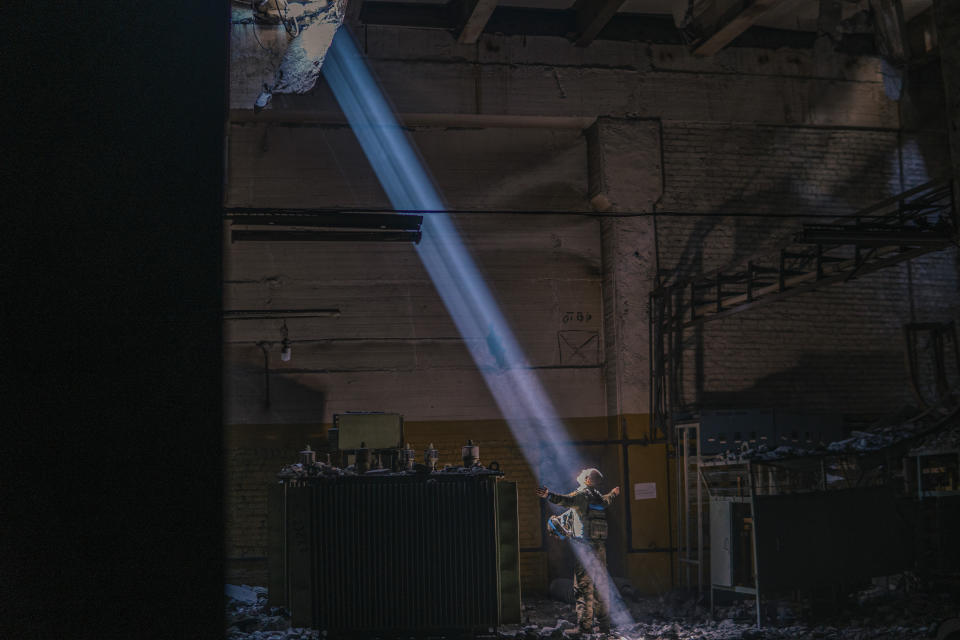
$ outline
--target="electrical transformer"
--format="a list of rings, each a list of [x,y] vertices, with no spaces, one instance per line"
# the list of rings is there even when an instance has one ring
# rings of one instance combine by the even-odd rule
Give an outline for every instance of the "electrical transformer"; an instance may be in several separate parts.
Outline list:
[[[268,525],[269,604],[288,608],[294,625],[327,631],[328,636],[380,633],[473,633],[520,621],[519,546],[516,483],[504,480],[502,472],[477,465],[435,471],[419,464],[415,471],[382,469],[353,474],[318,463],[325,473],[284,476],[269,488]]]

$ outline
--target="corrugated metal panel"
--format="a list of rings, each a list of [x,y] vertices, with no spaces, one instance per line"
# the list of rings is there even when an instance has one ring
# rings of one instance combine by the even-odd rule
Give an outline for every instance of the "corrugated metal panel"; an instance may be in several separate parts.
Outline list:
[[[480,629],[520,619],[519,562],[516,484],[499,481],[493,474],[435,474],[415,476],[354,476],[291,482],[286,493],[287,582],[293,624],[335,631],[366,632],[390,630],[429,631]]]
[[[313,585],[311,571],[311,526],[310,489],[306,487],[294,487],[287,489],[287,568],[289,603],[291,614],[291,623],[296,627],[309,626],[311,622],[311,593]]]
[[[268,486],[268,513],[267,517],[268,535],[267,548],[268,570],[268,604],[272,607],[288,607],[286,582],[285,561],[285,525],[284,521],[285,507],[285,484],[275,483]]]

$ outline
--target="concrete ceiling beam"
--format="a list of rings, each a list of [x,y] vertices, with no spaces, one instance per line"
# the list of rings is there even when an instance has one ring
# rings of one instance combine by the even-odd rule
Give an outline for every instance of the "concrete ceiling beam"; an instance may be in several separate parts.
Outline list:
[[[577,0],[573,8],[576,14],[577,34],[573,40],[576,46],[586,46],[590,44],[617,13],[626,0]]]
[[[701,16],[720,15],[716,21],[712,20],[707,24],[694,25],[694,31],[701,32],[701,37],[694,43],[693,54],[700,56],[706,56],[713,55],[729,44],[750,27],[754,25],[759,18],[787,0],[741,0],[728,9],[722,10],[719,6],[719,0],[715,0]]]
[[[460,5],[461,16],[458,29],[458,44],[475,44],[485,28],[497,5],[498,0],[464,0]]]

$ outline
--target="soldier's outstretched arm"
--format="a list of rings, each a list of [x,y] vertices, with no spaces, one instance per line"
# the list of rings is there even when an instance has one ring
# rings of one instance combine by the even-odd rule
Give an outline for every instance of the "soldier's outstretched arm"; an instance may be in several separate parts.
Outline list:
[[[602,497],[604,503],[608,506],[612,503],[615,498],[619,496],[620,492],[620,488],[618,485],[609,492]]]
[[[567,508],[574,507],[575,505],[576,492],[569,494],[558,494],[550,491],[545,487],[542,486],[537,489],[537,494],[539,497],[548,499],[551,503],[558,504]]]

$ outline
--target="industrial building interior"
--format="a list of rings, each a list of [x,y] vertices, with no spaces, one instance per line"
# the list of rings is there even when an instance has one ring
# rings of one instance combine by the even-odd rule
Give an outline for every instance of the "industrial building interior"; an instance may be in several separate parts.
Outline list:
[[[13,361],[36,362],[66,325],[78,355],[19,389],[22,428],[73,452],[50,482],[63,511],[38,510],[32,472],[6,483],[18,493],[16,548],[4,581],[36,580],[0,619],[28,619],[36,637],[416,638],[577,638],[577,566],[586,563],[576,534],[554,535],[562,508],[539,496],[575,492],[582,469],[599,468],[612,503],[604,510],[606,567],[588,566],[614,622],[591,636],[640,640],[820,638],[960,638],[960,2],[937,0],[234,0],[208,10],[187,2],[95,13],[25,32],[125,55],[57,58],[105,78],[92,95],[78,73],[24,93],[45,107],[20,110],[26,124],[45,115],[89,131],[76,137],[27,124],[22,165],[49,167],[18,211],[49,203],[65,221],[49,254],[71,261],[69,269],[29,269],[44,311],[19,319],[34,332]],[[66,631],[61,625],[107,603],[108,621]],[[67,86],[82,114],[64,119],[56,98]],[[128,18],[133,26],[99,39],[100,31]],[[79,249],[107,239],[102,259]],[[62,577],[78,561],[97,567]],[[39,74],[20,64],[24,87]],[[49,616],[52,600],[68,614]]]
[[[459,626],[511,636],[560,637],[575,623],[571,542],[547,535],[551,509],[534,492],[539,485],[572,492],[580,469],[596,466],[625,496],[610,509],[606,549],[621,637],[818,637],[818,625],[840,625],[829,638],[923,637],[958,615],[958,296],[957,215],[951,158],[956,149],[956,68],[950,66],[958,8],[919,0],[747,2],[644,0],[286,3],[232,3],[224,243],[226,513],[226,571],[231,597],[228,638],[261,633],[420,631]],[[397,497],[431,479],[453,487],[471,468],[496,486],[497,501],[474,503],[469,518],[438,498],[408,497],[410,513],[449,510],[404,543],[395,527],[370,533],[372,522],[406,517]],[[429,616],[441,593],[406,590],[395,572],[453,590],[465,579],[479,590],[450,595],[448,616]],[[471,619],[457,601],[482,601],[488,589],[500,606]],[[424,567],[450,550],[438,529],[469,544],[431,570]],[[333,585],[344,572],[360,574],[346,599]],[[893,623],[884,616],[899,606],[917,612]]]

